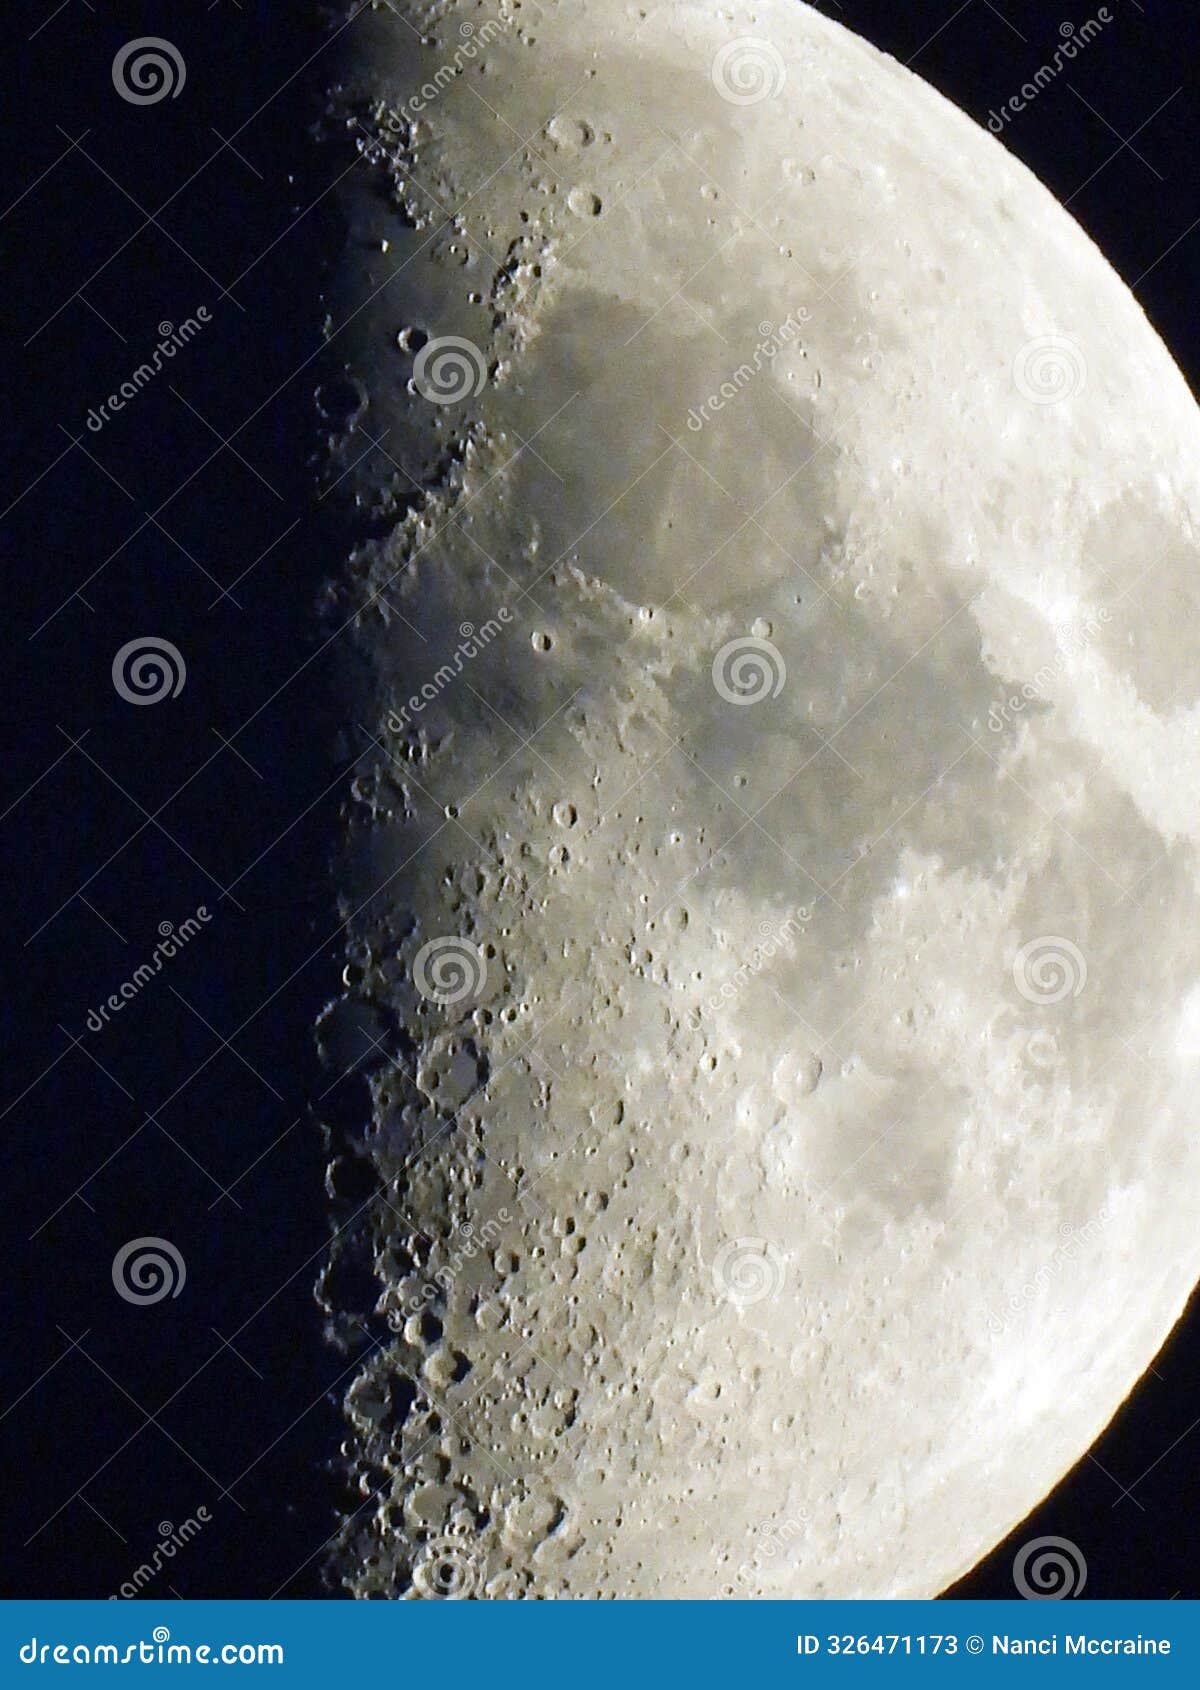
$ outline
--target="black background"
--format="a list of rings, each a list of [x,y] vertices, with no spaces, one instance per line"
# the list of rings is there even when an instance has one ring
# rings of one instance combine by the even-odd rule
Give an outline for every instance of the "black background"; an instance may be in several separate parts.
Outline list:
[[[312,141],[317,96],[335,61],[318,8],[226,0],[171,6],[46,0],[8,10],[15,149],[0,216],[9,345],[3,518],[8,735],[0,778],[10,971],[2,1037],[7,1307],[0,1377],[6,1595],[108,1596],[152,1550],[163,1526],[209,1511],[213,1519],[146,1590],[148,1597],[315,1595],[338,1492],[326,1468],[341,1435],[336,1400],[349,1359],[323,1344],[312,1288],[327,1227],[319,1122],[333,1104],[312,1058],[310,1026],[341,968],[325,869],[352,756],[335,731],[319,592],[336,559],[328,518],[339,496],[315,497],[322,270],[340,239],[333,186],[353,155]],[[1200,250],[1200,95],[1194,72],[1200,35],[1193,5],[1108,0],[1115,20],[1006,132],[1005,139],[1078,217],[1137,295],[1197,391],[1200,344],[1194,309]],[[1198,1596],[1199,1317],[1193,1312],[1098,1446],[1031,1519],[952,1594],[1011,1597],[1013,1550],[1034,1535],[1069,1537],[1087,1557],[1087,1597]],[[829,0],[819,8],[894,53],[983,122],[1099,7],[1009,0]],[[115,1296],[109,1264],[128,1238],[167,1236],[188,1264],[185,1294],[142,1309]],[[110,670],[117,649],[139,635],[170,639],[184,655],[188,678],[178,698],[137,709],[116,695]],[[128,39],[167,35],[188,67],[179,97],[141,107],[116,97],[111,61]],[[85,1019],[153,951],[161,922],[179,925],[203,903],[213,919],[111,1025],[93,1035]],[[86,417],[153,350],[162,323],[179,324],[203,304],[212,320],[122,414],[90,433]]]

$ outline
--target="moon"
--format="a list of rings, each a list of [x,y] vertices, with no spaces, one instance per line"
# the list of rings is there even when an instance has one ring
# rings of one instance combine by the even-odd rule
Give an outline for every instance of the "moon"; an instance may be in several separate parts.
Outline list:
[[[353,1484],[335,1564],[350,1592],[389,1597],[931,1597],[962,1574],[1036,1505],[1097,1437],[1163,1343],[1200,1273],[1198,878],[1197,410],[1182,378],[1129,292],[1073,220],[1002,146],[914,76],[840,27],[790,0],[517,6],[445,1],[380,9],[356,22],[325,125],[344,157],[345,253],[330,289],[330,372],[319,395],[333,495],[353,532],[328,608],[347,658],[347,744],[357,757],[339,866],[346,982],[321,1027],[367,1082],[331,1126],[337,1235],[322,1286],[331,1328],[355,1365],[345,1404]]]

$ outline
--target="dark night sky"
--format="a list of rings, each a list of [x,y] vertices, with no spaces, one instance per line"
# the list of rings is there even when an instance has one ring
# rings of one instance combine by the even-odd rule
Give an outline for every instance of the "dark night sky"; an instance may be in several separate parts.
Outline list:
[[[328,71],[317,7],[232,0],[173,5],[43,0],[10,8],[17,147],[3,197],[10,427],[3,493],[9,729],[1,795],[10,898],[4,936],[12,954],[3,1033],[8,1305],[0,1384],[6,1501],[5,1595],[109,1595],[153,1546],[161,1528],[208,1510],[213,1519],[161,1577],[181,1596],[318,1594],[319,1553],[338,1495],[320,1469],[341,1435],[334,1400],[347,1359],[324,1347],[311,1291],[327,1225],[310,1026],[341,965],[323,874],[344,777],[315,605],[334,553],[312,482],[323,256],[337,248],[332,186],[341,163],[309,142],[313,95]],[[1194,306],[1200,261],[1200,88],[1194,77],[1200,31],[1194,5],[1109,0],[1115,21],[1006,133],[1006,142],[1071,209],[1137,294],[1197,392],[1200,338]],[[1086,1553],[1089,1597],[1200,1596],[1200,1540],[1194,1478],[1200,1445],[1200,1317],[1193,1312],[1098,1446],[1037,1513],[954,1594],[1010,1597],[1013,1550],[1030,1536],[1066,1536]],[[1080,26],[1099,8],[1015,0],[825,0],[818,8],[878,43],[983,121],[1046,60],[1065,21]],[[114,1298],[108,1264],[127,1238],[166,1234],[186,1257],[189,1295],[141,1310]],[[164,709],[129,709],[112,689],[112,654],[135,634],[169,639],[186,656],[187,688]],[[154,946],[162,923],[178,926],[203,904],[213,916],[156,990],[143,994],[101,1035],[84,1035],[85,1016]],[[188,67],[180,99],[143,109],[114,98],[111,61],[126,40],[168,33]],[[159,336],[203,307],[211,321],[127,411],[95,433],[85,418]],[[322,1101],[323,1117],[360,1105],[352,1084]]]

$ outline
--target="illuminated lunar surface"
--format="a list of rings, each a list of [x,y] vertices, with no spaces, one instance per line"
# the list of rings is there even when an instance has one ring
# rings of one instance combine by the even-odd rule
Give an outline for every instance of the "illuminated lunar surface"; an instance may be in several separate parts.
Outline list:
[[[513,1597],[930,1596],[962,1574],[1038,1502],[1103,1429],[1178,1317],[1200,1268],[1198,899],[1197,409],[1133,299],[1077,226],[1001,147],[907,71],[799,4],[633,6],[590,0],[505,11],[452,1],[362,17],[326,123],[346,164],[348,238],[331,304],[330,473],[354,511],[355,545],[331,594],[333,625],[354,619],[357,764],[342,867],[347,993],[322,1026],[328,1049],[362,1057],[371,1106],[335,1130],[338,1242],[325,1284],[333,1328],[360,1359],[347,1396],[348,1458],[363,1504],[346,1522],[336,1571],[355,1594]]]

